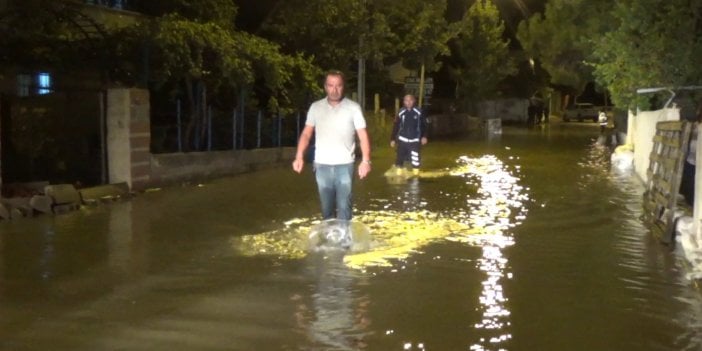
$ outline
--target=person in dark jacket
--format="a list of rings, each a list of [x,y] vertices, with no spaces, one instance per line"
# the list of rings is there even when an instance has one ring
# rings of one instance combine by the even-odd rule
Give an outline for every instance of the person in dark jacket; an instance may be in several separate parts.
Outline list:
[[[420,163],[420,147],[428,142],[427,137],[427,126],[426,119],[422,112],[415,106],[416,98],[409,94],[404,96],[403,101],[403,107],[395,118],[390,143],[391,147],[397,147],[397,154],[395,166],[402,168],[405,162],[409,162],[413,169],[413,173],[418,174]]]

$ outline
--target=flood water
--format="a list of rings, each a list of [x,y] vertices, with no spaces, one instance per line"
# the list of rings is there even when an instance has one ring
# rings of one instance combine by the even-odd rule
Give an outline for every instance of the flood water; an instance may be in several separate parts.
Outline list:
[[[555,124],[532,129],[508,127],[500,138],[488,140],[482,135],[429,143],[424,149],[424,174],[403,184],[389,184],[383,173],[393,161],[390,148],[379,148],[374,155],[374,170],[369,179],[355,182],[355,220],[371,229],[364,250],[307,252],[306,237],[319,215],[315,183],[309,168],[299,176],[286,167],[141,194],[132,200],[93,207],[65,215],[0,222],[0,350],[573,350],[702,350],[702,294],[686,277],[686,266],[680,255],[652,239],[640,220],[642,187],[633,175],[610,172],[608,150],[595,145],[598,129],[593,123]]]

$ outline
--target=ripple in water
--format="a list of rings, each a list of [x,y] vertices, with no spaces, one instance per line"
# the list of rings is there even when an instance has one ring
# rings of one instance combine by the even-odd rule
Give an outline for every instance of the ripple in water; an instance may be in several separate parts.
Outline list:
[[[512,279],[512,274],[508,270],[508,260],[503,253],[504,249],[514,244],[514,239],[509,230],[522,223],[526,218],[527,210],[524,205],[529,199],[527,189],[519,184],[519,179],[495,156],[488,155],[478,158],[463,156],[457,160],[457,166],[446,170],[427,172],[435,177],[462,177],[466,183],[477,188],[477,194],[450,194],[454,196],[465,196],[465,202],[458,208],[447,208],[439,212],[428,211],[421,206],[410,207],[409,211],[393,210],[390,205],[380,210],[362,211],[355,216],[354,221],[365,224],[372,234],[364,238],[355,238],[355,245],[343,258],[345,266],[365,272],[369,267],[389,267],[393,270],[404,265],[408,256],[420,252],[421,248],[433,242],[444,240],[482,247],[482,255],[477,261],[476,268],[484,272],[486,277],[482,284],[483,289],[479,297],[483,318],[473,327],[482,332],[476,341],[470,346],[471,350],[500,350],[511,338],[509,331],[510,313],[506,305],[508,299],[504,294],[502,283],[506,279]],[[321,221],[310,218],[297,218],[288,221],[282,229],[232,239],[232,246],[243,255],[272,255],[285,258],[300,258],[306,256],[309,249],[309,232]]]

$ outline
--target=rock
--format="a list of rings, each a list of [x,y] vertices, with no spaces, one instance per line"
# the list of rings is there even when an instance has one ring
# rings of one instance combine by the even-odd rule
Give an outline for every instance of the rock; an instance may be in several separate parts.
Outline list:
[[[42,195],[35,195],[30,199],[29,204],[33,209],[39,212],[44,213],[52,213],[53,200],[50,196]]]
[[[3,204],[10,208],[10,216],[11,218],[32,216],[33,210],[30,204],[30,197],[18,197],[16,198],[5,198],[1,200]]]
[[[10,211],[10,219],[16,219],[26,217],[26,215],[18,208],[12,208]]]
[[[56,185],[49,185],[45,187],[44,191],[46,195],[52,197],[54,205],[69,204],[81,204],[81,197],[79,193],[72,184],[58,184]]]
[[[8,208],[8,206],[2,203],[0,203],[0,218],[7,220],[11,219],[10,208]]]

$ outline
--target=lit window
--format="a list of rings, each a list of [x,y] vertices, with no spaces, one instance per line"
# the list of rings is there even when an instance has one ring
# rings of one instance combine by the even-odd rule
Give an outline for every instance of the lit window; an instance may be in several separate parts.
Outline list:
[[[125,0],[85,0],[86,5],[87,4],[103,6],[115,9],[124,9],[127,1]]]
[[[32,85],[32,79],[31,75],[25,74],[18,74],[17,77],[17,96],[24,97],[29,96]]]
[[[37,94],[42,95],[51,93],[51,77],[49,73],[41,72],[43,73],[38,73],[36,77],[37,85]]]

